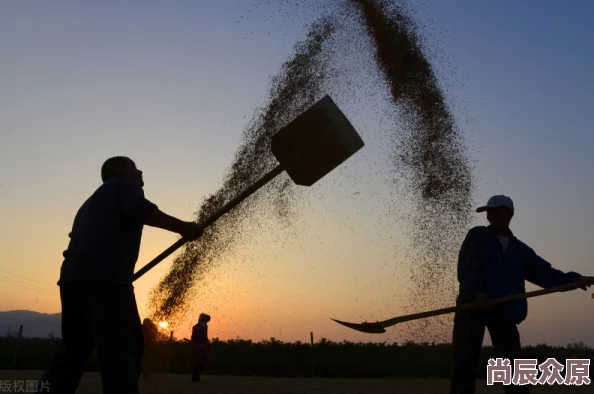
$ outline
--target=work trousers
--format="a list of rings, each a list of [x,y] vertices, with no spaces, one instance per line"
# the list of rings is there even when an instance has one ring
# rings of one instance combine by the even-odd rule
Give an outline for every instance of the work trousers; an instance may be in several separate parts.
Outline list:
[[[44,374],[42,381],[49,381],[49,389],[52,394],[74,394],[82,376],[84,368],[95,346],[97,350],[103,393],[116,394],[137,394],[143,349],[143,332],[132,286],[121,286],[102,284],[77,283],[61,285],[60,291],[62,308],[62,343]]]
[[[521,349],[520,338],[517,325],[514,321],[489,316],[480,311],[466,311],[456,313],[454,320],[453,341],[453,358],[450,389],[450,394],[475,394],[476,371],[486,327],[489,331],[496,358],[509,359],[513,370],[514,359],[521,358]],[[529,394],[529,385],[521,386],[509,385],[503,386],[505,394]],[[486,371],[487,365],[482,366]]]
[[[206,366],[207,365],[202,362],[194,362],[191,369],[192,373],[192,382],[195,382],[200,381],[200,376],[202,371]]]

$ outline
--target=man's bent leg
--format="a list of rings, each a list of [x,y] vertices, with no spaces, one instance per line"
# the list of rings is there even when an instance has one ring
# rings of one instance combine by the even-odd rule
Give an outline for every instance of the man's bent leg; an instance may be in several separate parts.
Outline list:
[[[92,314],[92,322],[98,354],[101,373],[101,378],[104,394],[138,394],[138,373],[135,366],[133,350],[134,346],[130,333],[131,322],[135,318],[134,312],[130,307],[130,296],[133,292],[133,287],[103,285],[94,287],[94,300]]]
[[[485,324],[483,315],[479,312],[468,311],[455,313],[453,335],[453,354],[452,367],[450,386],[450,394],[474,394],[475,390],[476,371],[484,336]]]
[[[520,337],[516,323],[510,320],[493,318],[487,321],[487,325],[492,341],[495,354],[497,358],[509,359],[513,372],[514,360],[521,358],[521,348]],[[504,387],[505,394],[528,394],[530,391],[529,385],[509,385]]]
[[[198,363],[193,363],[192,368],[192,382],[196,382],[200,381],[200,376],[203,369],[206,365],[200,362],[196,362]]]
[[[90,329],[87,323],[85,314],[87,310],[80,288],[76,285],[63,285],[60,290],[62,309],[62,342],[42,378],[42,382],[49,382],[49,392],[59,394],[74,394],[82,376],[84,368],[93,351],[93,340]]]
[[[140,378],[142,367],[142,362],[144,351],[144,336],[141,319],[140,318],[134,293],[132,291],[130,299],[130,308],[132,312],[131,324],[130,328],[131,332],[130,335],[132,339],[133,347],[133,351],[134,363],[138,376],[136,377]]]

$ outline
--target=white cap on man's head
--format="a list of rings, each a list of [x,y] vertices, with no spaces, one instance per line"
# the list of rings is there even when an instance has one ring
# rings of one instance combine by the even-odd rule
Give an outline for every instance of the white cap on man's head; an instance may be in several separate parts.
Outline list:
[[[514,206],[513,202],[510,197],[503,195],[497,195],[492,197],[488,200],[487,205],[477,208],[476,212],[483,212],[488,209],[501,207],[505,207],[510,209],[514,212]]]

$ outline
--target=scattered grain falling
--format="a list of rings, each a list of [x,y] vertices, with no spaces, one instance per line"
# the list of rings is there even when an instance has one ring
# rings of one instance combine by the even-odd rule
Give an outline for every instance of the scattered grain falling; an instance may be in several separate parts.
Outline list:
[[[367,30],[373,39],[378,67],[383,71],[398,115],[398,133],[392,134],[396,151],[394,163],[400,181],[404,180],[413,204],[407,219],[412,240],[410,293],[407,309],[418,311],[437,308],[453,302],[455,287],[454,267],[461,238],[470,222],[473,185],[472,173],[463,136],[456,125],[431,65],[424,54],[414,22],[406,14],[403,6],[395,2],[375,0],[350,0],[360,11]],[[431,321],[420,321],[408,325],[410,334],[418,340],[444,340],[450,334],[436,328],[432,323],[442,324],[441,320],[435,319]]]
[[[263,110],[257,114],[243,132],[242,141],[220,189],[204,200],[196,215],[199,223],[214,213],[226,203],[278,164],[269,149],[271,136],[323,96],[322,90],[327,64],[322,53],[323,44],[334,31],[330,21],[322,20],[312,26],[306,39],[296,45],[294,57],[282,65],[280,74],[272,78],[267,104]],[[285,223],[290,223],[292,215],[293,185],[286,174],[282,174],[268,185],[245,201],[208,228],[199,241],[188,244],[180,255],[175,258],[168,273],[151,293],[150,302],[153,320],[176,322],[187,307],[188,296],[194,286],[204,275],[222,262],[242,234],[240,228],[243,221],[255,215],[273,215]],[[274,210],[269,210],[271,197]]]
[[[297,44],[294,55],[283,65],[280,74],[272,78],[267,104],[245,128],[242,141],[220,190],[205,200],[197,213],[197,221],[203,220],[277,164],[269,149],[270,136],[328,92],[350,118],[358,118],[362,107],[353,101],[354,91],[372,100],[381,100],[388,111],[376,138],[385,138],[392,153],[390,162],[378,164],[390,175],[385,181],[396,185],[391,205],[407,208],[398,215],[386,210],[385,217],[407,231],[411,247],[407,261],[410,277],[404,313],[437,308],[453,303],[456,286],[455,273],[456,258],[460,243],[470,223],[474,187],[473,170],[468,159],[468,151],[462,131],[458,127],[436,75],[411,12],[404,2],[377,0],[287,0],[265,6],[280,9],[298,19],[303,14],[321,16],[311,27],[305,40]],[[288,177],[282,175],[209,228],[199,241],[188,245],[174,261],[169,272],[152,292],[151,303],[154,319],[174,321],[188,305],[191,290],[207,273],[221,264],[242,236],[257,236],[256,218],[264,216],[279,218],[288,229],[298,212],[295,206],[299,196]],[[417,341],[449,341],[450,331],[442,329],[448,316],[406,324],[407,338]],[[353,175],[347,175],[344,181],[357,182]],[[363,138],[374,138],[361,129]],[[388,305],[382,310],[394,312]]]

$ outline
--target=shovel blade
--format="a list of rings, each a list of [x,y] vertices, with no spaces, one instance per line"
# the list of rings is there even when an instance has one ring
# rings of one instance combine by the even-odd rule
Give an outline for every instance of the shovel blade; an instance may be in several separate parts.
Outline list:
[[[387,331],[378,323],[352,323],[340,321],[335,319],[330,319],[346,327],[362,332],[366,333],[370,333],[377,334],[384,333]]]
[[[287,125],[271,138],[271,151],[295,184],[303,186],[311,186],[345,161],[364,146],[362,139],[349,121],[329,96],[326,96]]]

